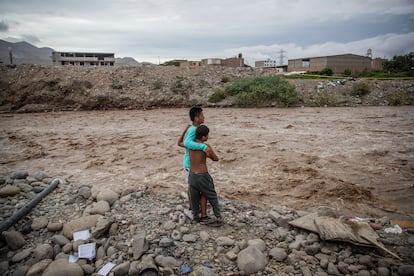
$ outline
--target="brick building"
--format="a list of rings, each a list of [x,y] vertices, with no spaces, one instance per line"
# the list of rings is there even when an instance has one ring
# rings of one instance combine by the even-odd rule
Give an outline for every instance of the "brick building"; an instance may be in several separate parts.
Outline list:
[[[224,59],[218,58],[214,58],[202,59],[201,61],[201,65],[204,66],[210,66],[219,65],[229,67],[244,67],[244,59],[240,53],[237,57],[228,58]]]
[[[244,59],[240,56],[238,57],[223,59],[222,61],[222,65],[228,67],[244,67]]]

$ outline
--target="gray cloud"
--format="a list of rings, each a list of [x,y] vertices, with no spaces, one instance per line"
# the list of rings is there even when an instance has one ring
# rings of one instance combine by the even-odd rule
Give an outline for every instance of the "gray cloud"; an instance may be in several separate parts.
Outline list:
[[[1,22],[0,20],[0,32],[7,32],[9,28],[9,26],[6,22],[2,20]]]
[[[412,49],[410,37],[414,31],[414,2],[410,0],[368,0],[364,1],[354,0],[341,1],[319,0],[298,0],[294,1],[270,0],[217,0],[203,1],[181,0],[121,0],[117,1],[105,0],[74,1],[44,0],[39,4],[34,1],[20,0],[3,0],[0,4],[0,17],[7,22],[15,22],[2,32],[1,38],[10,37],[24,39],[40,47],[46,46],[63,51],[94,51],[115,52],[117,56],[131,56],[139,60],[158,62],[158,56],[162,61],[174,58],[199,59],[209,57],[221,57],[232,56],[242,52],[251,65],[258,58],[274,58],[278,56],[277,52],[282,48],[287,51],[286,58],[346,53],[365,54],[366,48],[371,48],[379,55],[403,54]]]

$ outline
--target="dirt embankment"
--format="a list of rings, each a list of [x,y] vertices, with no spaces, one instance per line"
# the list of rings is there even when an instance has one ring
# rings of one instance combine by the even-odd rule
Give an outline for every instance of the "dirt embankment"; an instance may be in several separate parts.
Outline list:
[[[208,98],[213,94],[215,89],[222,87],[231,82],[244,77],[263,76],[275,73],[267,70],[251,68],[205,67],[192,68],[170,67],[72,67],[53,66],[21,65],[13,67],[2,65],[0,69],[0,112],[36,112],[66,110],[119,109],[143,109],[151,107],[180,107],[201,104],[205,106],[229,105],[228,101],[216,104],[209,103]],[[300,106],[317,106],[400,105],[414,105],[414,81],[367,81],[370,93],[362,97],[354,97],[349,94],[354,84],[364,80],[348,81],[341,85],[336,85],[328,81],[323,82],[316,80],[289,80],[303,97]]]

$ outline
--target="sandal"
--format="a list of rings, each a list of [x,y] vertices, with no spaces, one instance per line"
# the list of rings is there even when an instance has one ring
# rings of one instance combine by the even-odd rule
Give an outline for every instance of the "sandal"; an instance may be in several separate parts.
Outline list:
[[[217,218],[213,220],[215,221],[207,225],[214,227],[218,227],[222,226],[224,222],[222,218]]]
[[[204,216],[206,217],[202,217],[200,220],[200,224],[203,225],[207,225],[215,222],[215,220],[208,216]]]

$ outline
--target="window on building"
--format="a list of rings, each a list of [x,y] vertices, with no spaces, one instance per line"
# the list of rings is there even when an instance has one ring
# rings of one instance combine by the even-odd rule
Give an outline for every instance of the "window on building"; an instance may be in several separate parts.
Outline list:
[[[308,59],[303,59],[302,62],[302,68],[309,68],[310,66],[310,60]]]

